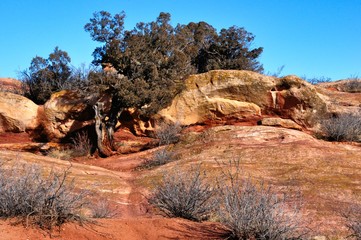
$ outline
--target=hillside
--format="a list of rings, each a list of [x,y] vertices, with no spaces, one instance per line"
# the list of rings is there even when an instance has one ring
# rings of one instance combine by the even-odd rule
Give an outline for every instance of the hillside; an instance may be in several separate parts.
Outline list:
[[[91,157],[79,157],[66,161],[43,155],[50,146],[62,146],[57,144],[33,142],[25,132],[20,133],[0,132],[0,159],[8,163],[19,162],[27,164],[38,163],[45,172],[51,169],[63,169],[72,164],[70,176],[75,177],[76,186],[80,189],[90,189],[95,199],[107,197],[117,214],[110,219],[95,219],[97,223],[88,223],[83,226],[69,223],[54,231],[51,239],[222,239],[225,232],[218,222],[192,222],[187,220],[162,217],[146,201],[159,178],[166,172],[176,168],[184,169],[201,164],[201,168],[215,180],[221,173],[220,163],[235,160],[239,161],[243,176],[258,180],[262,180],[279,193],[302,193],[302,222],[310,228],[309,236],[326,236],[331,239],[344,239],[348,234],[344,220],[341,215],[350,204],[361,204],[361,143],[329,142],[315,138],[314,134],[318,126],[313,120],[312,113],[332,114],[359,109],[361,101],[360,93],[346,93],[319,87],[314,87],[292,76],[279,79],[241,71],[217,71],[205,74],[192,76],[188,81],[188,87],[173,101],[172,105],[160,112],[155,118],[184,122],[179,142],[168,147],[174,156],[171,162],[161,166],[150,168],[140,168],[144,161],[166,147],[149,144],[154,140],[145,134],[152,129],[138,120],[129,121],[115,134],[115,138],[120,147],[119,153],[107,158]],[[22,225],[14,225],[14,220],[0,221],[0,229],[3,239],[50,239],[49,233],[38,229],[34,226],[25,229]],[[244,75],[251,79],[258,79],[258,82],[244,80]],[[275,103],[271,91],[277,91]],[[181,111],[177,111],[176,106],[183,106]],[[33,127],[25,131],[30,132]]]

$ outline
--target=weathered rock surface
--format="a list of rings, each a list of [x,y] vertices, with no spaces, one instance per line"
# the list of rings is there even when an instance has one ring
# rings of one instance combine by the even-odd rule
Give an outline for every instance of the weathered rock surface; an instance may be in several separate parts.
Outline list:
[[[322,87],[318,86],[316,89],[321,95],[327,105],[328,111],[330,114],[337,115],[344,113],[355,113],[361,111],[361,92],[356,92],[352,93],[348,92],[342,92],[331,88],[331,89],[322,85]]]
[[[38,105],[26,98],[20,95],[15,94],[8,92],[0,92],[0,132],[22,132],[36,128],[38,123],[37,122]]]
[[[284,119],[275,117],[271,117],[269,118],[263,118],[261,121],[261,125],[267,126],[271,126],[287,128],[292,129],[302,130],[302,127],[297,124],[293,121],[289,119]]]
[[[279,116],[291,119],[299,125],[306,127],[313,125],[312,116],[323,114],[327,111],[326,104],[318,94],[313,86],[305,81],[295,76],[288,76],[281,78],[271,77],[248,71],[224,70],[216,70],[202,74],[190,76],[186,81],[186,89],[177,96],[169,107],[160,111],[159,116],[169,121],[178,122],[183,125],[200,124],[210,119],[216,121],[221,121],[225,119],[236,119],[240,121],[247,121],[251,119],[262,119],[263,114]]]
[[[51,98],[45,103],[38,116],[41,123],[42,128],[40,129],[41,133],[35,133],[32,135],[45,135],[48,140],[57,141],[65,137],[70,133],[89,125],[93,124],[94,112],[92,108],[96,100],[96,99],[91,96],[85,97],[73,91],[64,90],[59,92],[52,94]]]
[[[160,118],[173,122],[178,122],[183,125],[202,124],[211,122],[222,124],[242,122],[256,122],[269,117],[285,119],[276,123],[266,119],[262,122],[266,125],[284,126],[296,129],[301,129],[297,126],[306,127],[313,127],[315,116],[319,117],[328,112],[327,106],[332,109],[331,105],[327,104],[329,97],[317,92],[314,86],[295,76],[288,76],[281,78],[272,77],[248,71],[224,70],[218,70],[191,76],[186,80],[186,88],[176,97],[168,108],[161,110],[155,119]],[[38,117],[40,125],[32,136],[42,136],[51,141],[58,141],[73,132],[86,126],[93,124],[94,111],[92,107],[98,99],[93,96],[85,97],[73,91],[62,91],[52,95],[51,99],[39,108]],[[130,109],[122,114],[120,120],[120,126],[130,130],[133,134],[140,135],[149,134],[154,128],[154,119],[148,120],[141,119],[136,111]],[[101,100],[106,103],[105,109],[109,110],[110,98]],[[10,131],[24,131],[24,127],[18,129],[9,127]]]
[[[343,219],[340,215],[351,203],[361,203],[361,164],[359,160],[361,156],[360,145],[332,143],[316,139],[305,132],[289,129],[264,126],[217,126],[200,133],[191,132],[183,136],[181,141],[172,148],[177,156],[178,160],[160,167],[144,176],[141,182],[150,183],[165,171],[177,168],[187,169],[188,167],[200,165],[213,180],[220,172],[219,163],[229,164],[229,161],[238,161],[243,176],[250,177],[255,181],[260,180],[272,186],[274,190],[287,193],[300,191],[302,198],[302,212],[305,220],[309,225],[313,235],[327,235],[331,240],[333,235],[346,236]]]

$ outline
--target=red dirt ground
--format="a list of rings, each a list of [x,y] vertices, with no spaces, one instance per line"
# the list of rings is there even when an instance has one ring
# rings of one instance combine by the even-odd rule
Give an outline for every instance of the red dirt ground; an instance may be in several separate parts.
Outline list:
[[[55,229],[51,233],[33,226],[26,227],[16,222],[16,220],[0,220],[0,240],[17,240],[21,239],[32,240],[44,239],[79,240],[99,240],[114,239],[118,240],[175,239],[222,239],[225,232],[218,223],[197,223],[181,219],[173,219],[156,216],[149,214],[147,208],[143,195],[139,193],[141,189],[134,188],[130,193],[127,200],[131,203],[123,205],[117,208],[118,217],[110,219],[97,219],[92,223],[85,223],[82,227],[74,223],[69,223],[64,225],[59,229]],[[119,155],[105,159],[77,159],[76,162],[83,162],[89,165],[95,165],[120,172],[120,176],[126,180],[129,184],[132,184],[132,180],[139,172],[133,171],[142,161],[144,153],[138,153],[136,157],[123,159]],[[0,144],[8,146],[10,144],[21,146],[30,143],[30,139],[26,133],[15,134],[13,133],[0,133]]]
[[[192,140],[194,134],[190,134],[174,147],[184,164],[201,163],[210,165],[215,164],[214,159],[231,159],[237,156],[242,163],[245,171],[249,172],[256,178],[264,179],[279,188],[290,187],[298,188],[303,191],[307,204],[306,216],[311,222],[311,228],[322,235],[340,236],[343,224],[333,211],[335,207],[344,204],[348,204],[353,193],[360,193],[360,164],[359,159],[361,152],[358,145],[354,145],[324,142],[298,131],[276,128],[258,126],[252,127],[241,127],[223,126],[204,133],[198,133],[196,140]],[[145,200],[147,189],[142,187],[133,179],[147,178],[173,167],[177,162],[171,163],[154,170],[135,171],[140,163],[157,149],[152,149],[128,155],[117,155],[107,158],[79,158],[74,162],[104,168],[116,173],[123,185],[126,193],[121,196],[121,201],[125,200],[118,210],[120,214],[115,218],[97,220],[96,224],[86,224],[82,226],[75,224],[66,224],[58,231],[54,231],[51,236],[46,232],[33,227],[25,228],[21,225],[14,225],[9,221],[0,221],[0,240],[35,239],[60,239],[73,240],[92,239],[96,240],[111,239],[125,239],[129,240],[148,239],[221,239],[224,231],[219,224],[210,222],[196,223],[181,219],[170,219],[155,215],[151,211]],[[29,140],[25,134],[6,134],[0,135],[0,143],[13,143],[20,144]],[[194,132],[203,131],[202,127],[194,127]],[[92,178],[99,179],[100,175]],[[36,154],[31,158],[37,158]]]

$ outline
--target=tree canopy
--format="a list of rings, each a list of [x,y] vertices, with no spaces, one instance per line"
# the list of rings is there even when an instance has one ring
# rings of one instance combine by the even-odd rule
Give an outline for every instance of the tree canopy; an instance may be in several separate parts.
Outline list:
[[[78,89],[80,93],[91,94],[96,97],[108,95],[111,99],[110,111],[104,109],[104,103],[99,100],[93,107],[96,125],[97,145],[100,153],[105,156],[112,155],[112,136],[120,113],[127,108],[136,108],[140,113],[142,118],[150,116],[168,105],[176,95],[184,86],[184,81],[190,74],[203,73],[211,70],[222,69],[248,70],[262,72],[263,68],[258,59],[264,48],[251,48],[255,36],[241,27],[234,26],[218,31],[209,24],[205,22],[171,25],[171,14],[161,12],[156,20],[148,23],[140,22],[131,30],[124,30],[125,12],[113,15],[105,11],[95,12],[88,23],[84,27],[94,41],[99,41],[103,45],[96,48],[93,53],[93,64],[104,69],[98,70],[73,69],[70,64],[71,60],[68,54],[56,47],[47,59],[37,56],[31,60],[30,68],[21,73],[23,81],[27,89],[26,95],[36,103],[42,104],[49,99],[52,93],[64,89]]]
[[[32,59],[29,69],[25,70],[21,73],[21,77],[27,91],[25,91],[25,96],[32,100],[38,104],[42,104],[47,101],[50,97],[52,93],[64,89],[69,88],[69,81],[72,74],[72,70],[70,65],[71,59],[67,52],[61,50],[56,46],[54,50],[47,59],[37,56]]]
[[[104,44],[93,52],[94,59],[93,64],[101,66],[112,66],[118,76],[117,84],[114,83],[114,78],[110,81],[118,100],[123,107],[136,107],[140,109],[146,114],[151,114],[170,103],[175,94],[182,88],[183,80],[191,74],[201,73],[217,69],[229,69],[250,70],[260,72],[264,69],[257,59],[262,52],[262,48],[250,48],[254,39],[254,35],[248,32],[244,28],[233,26],[227,29],[223,29],[218,33],[215,28],[205,22],[196,23],[192,22],[186,25],[177,24],[174,28],[170,22],[172,16],[168,13],[161,12],[155,21],[147,23],[139,22],[133,30],[124,30],[125,12],[113,15],[105,11],[93,13],[93,17],[84,27],[93,39]],[[131,101],[128,96],[133,96]]]

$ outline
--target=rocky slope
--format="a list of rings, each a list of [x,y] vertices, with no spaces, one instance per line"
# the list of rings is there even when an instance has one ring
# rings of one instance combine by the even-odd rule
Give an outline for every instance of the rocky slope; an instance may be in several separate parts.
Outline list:
[[[102,159],[78,159],[73,165],[71,172],[80,188],[92,188],[95,194],[105,196],[117,206],[119,215],[112,219],[107,219],[100,220],[101,225],[77,227],[75,232],[73,225],[65,225],[60,234],[60,239],[85,239],[90,236],[94,239],[167,239],[163,236],[172,236],[181,239],[191,239],[201,235],[203,231],[216,232],[203,239],[217,239],[222,232],[219,225],[213,225],[209,222],[203,223],[193,223],[188,221],[172,219],[165,219],[155,214],[146,202],[146,198],[153,187],[154,180],[159,178],[165,172],[177,167],[185,168],[200,164],[207,173],[215,177],[219,175],[220,171],[218,163],[236,159],[240,162],[244,176],[250,176],[254,179],[263,180],[279,192],[293,192],[300,191],[303,197],[303,219],[312,230],[311,236],[324,235],[339,239],[347,234],[340,214],[350,203],[361,202],[361,161],[361,146],[346,144],[325,142],[300,131],[275,127],[259,126],[217,126],[202,132],[189,131],[183,135],[180,142],[172,147],[177,160],[156,168],[139,170],[137,167],[147,158],[151,156],[157,149]],[[40,164],[44,170],[53,168],[62,169],[70,163],[29,153],[23,153],[1,150],[2,159]],[[12,227],[0,223],[0,227],[5,228],[9,236],[16,233],[18,227]],[[22,230],[25,236],[33,236],[35,229]],[[142,227],[138,226],[141,221]]]
[[[315,120],[319,116],[344,112],[359,111],[361,102],[360,93],[344,93],[329,88],[315,87],[294,76],[275,78],[245,71],[212,71],[204,74],[191,76],[187,81],[187,87],[173,102],[170,106],[159,113],[156,118],[181,123],[185,128],[182,133],[180,141],[170,148],[175,160],[162,166],[149,169],[138,168],[144,161],[152,157],[159,147],[145,150],[151,139],[133,135],[129,132],[143,134],[154,127],[153,122],[145,123],[136,118],[137,114],[131,113],[122,124],[124,128],[115,134],[115,138],[120,147],[120,151],[129,154],[121,154],[106,158],[85,157],[66,161],[44,156],[35,149],[45,149],[49,144],[31,142],[27,133],[0,132],[0,160],[6,160],[7,164],[18,162],[29,164],[39,164],[45,172],[53,169],[62,170],[72,164],[71,177],[75,177],[77,188],[92,190],[95,199],[104,197],[108,199],[117,210],[118,215],[110,219],[97,220],[99,224],[88,224],[81,226],[67,224],[52,234],[53,239],[221,239],[224,232],[218,223],[210,222],[196,223],[179,219],[170,219],[157,215],[146,201],[156,181],[166,172],[176,167],[183,169],[200,164],[207,174],[215,178],[219,175],[221,170],[219,163],[238,160],[245,176],[264,181],[280,193],[289,192],[300,192],[303,197],[303,221],[311,229],[310,236],[326,236],[330,239],[342,239],[348,234],[341,213],[352,203],[361,203],[361,145],[356,143],[332,143],[317,139],[309,132],[316,127]],[[35,106],[31,119],[35,118],[45,134],[52,139],[58,140],[75,130],[92,123],[91,118],[88,114],[91,99],[83,100],[73,94],[62,92],[53,95],[52,99],[42,107]],[[51,239],[48,233],[32,227],[27,229],[8,221],[0,221],[0,231],[4,239]],[[21,131],[35,132],[34,125],[22,123]],[[4,104],[4,98],[0,98],[0,104]]]

